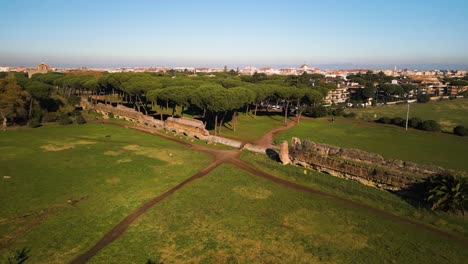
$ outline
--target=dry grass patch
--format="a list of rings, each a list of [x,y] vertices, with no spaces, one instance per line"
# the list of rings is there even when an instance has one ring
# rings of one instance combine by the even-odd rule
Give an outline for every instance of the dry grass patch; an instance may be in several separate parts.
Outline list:
[[[259,187],[239,186],[232,189],[232,190],[237,193],[244,197],[251,199],[265,199],[271,196],[272,192],[269,190]]]
[[[53,142],[49,141],[49,143],[40,147],[44,151],[60,151],[75,148],[76,146],[83,145],[89,145],[98,143],[94,141],[78,140],[79,141],[69,142]]]
[[[120,178],[118,177],[112,176],[114,177],[111,177],[107,179],[106,180],[107,183],[114,185],[119,183],[120,182]]]
[[[110,150],[105,152],[104,151],[104,155],[113,156],[117,156],[123,153],[121,152],[123,151],[116,151]]]
[[[127,163],[133,161],[131,159],[125,158],[123,159],[121,159],[117,160],[117,162],[118,164],[123,163]]]
[[[183,160],[190,158],[183,151],[171,149],[163,149],[144,147],[137,145],[128,145],[122,148],[125,150],[131,151],[135,154],[145,156],[151,158],[160,160],[166,162],[170,165],[174,165],[183,164]]]

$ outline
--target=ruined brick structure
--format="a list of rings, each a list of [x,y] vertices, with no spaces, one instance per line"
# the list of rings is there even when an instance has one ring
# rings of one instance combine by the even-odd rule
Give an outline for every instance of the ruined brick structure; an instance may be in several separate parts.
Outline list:
[[[363,184],[376,187],[382,189],[394,191],[400,191],[409,189],[415,184],[432,175],[441,174],[447,174],[451,171],[439,167],[424,165],[398,160],[385,159],[380,155],[355,149],[347,149],[325,144],[316,143],[308,141],[301,142],[298,138],[293,138],[291,147],[289,149],[289,155],[292,164],[309,168],[338,177],[354,180]]]

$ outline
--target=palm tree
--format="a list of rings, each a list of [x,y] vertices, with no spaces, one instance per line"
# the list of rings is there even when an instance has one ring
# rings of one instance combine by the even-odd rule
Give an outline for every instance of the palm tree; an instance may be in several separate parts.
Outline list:
[[[455,212],[460,212],[464,215],[464,211],[468,208],[468,188],[466,178],[460,176],[448,175],[436,175],[438,176],[433,176],[428,179],[428,189],[426,197],[426,201],[430,203],[432,211]]]

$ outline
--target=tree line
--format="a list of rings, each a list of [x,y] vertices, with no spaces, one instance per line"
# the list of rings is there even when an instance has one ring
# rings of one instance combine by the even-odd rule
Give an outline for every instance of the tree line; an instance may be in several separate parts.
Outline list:
[[[227,118],[233,121],[233,129],[235,130],[237,116],[240,111],[252,113],[253,117],[257,116],[257,111],[273,104],[281,106],[286,123],[292,108],[299,117],[307,107],[319,105],[330,89],[336,89],[336,83],[326,83],[323,75],[315,74],[305,74],[298,76],[269,76],[257,73],[250,76],[239,76],[235,73],[227,72],[206,76],[193,76],[188,74],[146,73],[122,73],[66,74],[58,73],[34,74],[30,80],[22,73],[11,73],[0,79],[0,114],[5,128],[8,123],[23,123],[35,118],[43,119],[53,112],[70,115],[77,96],[87,96],[95,103],[102,101],[103,103],[124,104],[146,114],[155,114],[156,118],[164,119],[163,113],[171,109],[174,116],[177,108],[182,109],[181,116],[187,110],[198,113],[205,122],[213,125],[216,134]]]

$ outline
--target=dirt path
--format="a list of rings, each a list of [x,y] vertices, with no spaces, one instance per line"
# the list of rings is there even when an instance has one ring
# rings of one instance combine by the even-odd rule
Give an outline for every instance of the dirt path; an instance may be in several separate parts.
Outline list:
[[[130,127],[142,132],[150,134],[155,134],[169,140],[177,142],[191,148],[213,155],[214,161],[209,165],[190,177],[174,187],[147,202],[135,210],[126,217],[101,238],[96,244],[84,253],[70,262],[73,264],[85,263],[91,258],[108,245],[125,233],[131,224],[150,209],[163,200],[188,184],[204,176],[223,163],[229,163],[251,174],[289,188],[319,195],[335,200],[350,208],[356,208],[363,209],[376,216],[407,224],[422,230],[435,233],[445,238],[450,238],[468,246],[468,239],[454,234],[443,231],[431,226],[407,218],[392,214],[382,210],[341,197],[326,193],[308,186],[301,185],[278,177],[257,169],[239,158],[241,150],[217,150],[206,148],[202,146],[190,143],[168,135],[141,127]],[[275,134],[293,127],[296,123],[295,119],[286,126],[269,131],[254,143],[266,147],[272,146],[273,138]],[[119,126],[125,127],[120,124],[112,124]]]
[[[282,127],[277,128],[267,132],[262,137],[257,140],[253,142],[253,144],[258,145],[265,148],[274,148],[273,141],[274,136],[278,133],[282,131],[286,130],[296,125],[297,123],[296,117],[293,117],[291,121],[286,125]]]

